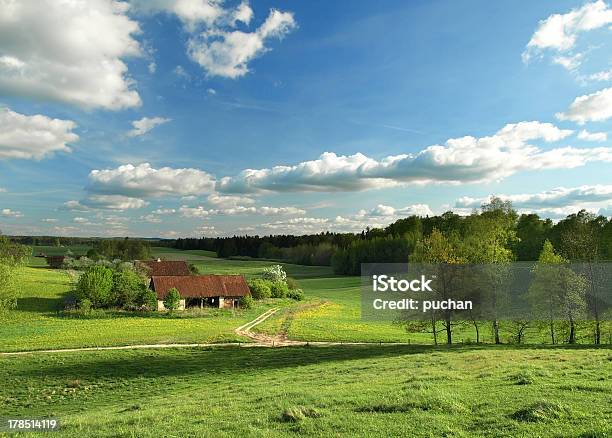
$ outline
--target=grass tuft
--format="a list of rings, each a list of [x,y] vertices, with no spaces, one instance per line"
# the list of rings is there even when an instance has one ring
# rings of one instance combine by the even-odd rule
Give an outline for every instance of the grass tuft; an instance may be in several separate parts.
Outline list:
[[[522,422],[547,422],[562,419],[569,416],[571,413],[568,407],[557,403],[552,403],[544,401],[540,401],[530,405],[527,407],[519,410],[510,416],[515,420]]]
[[[302,406],[296,406],[285,409],[280,416],[280,421],[289,423],[291,422],[296,423],[304,420],[307,418],[318,418],[322,415],[315,409],[310,407]]]

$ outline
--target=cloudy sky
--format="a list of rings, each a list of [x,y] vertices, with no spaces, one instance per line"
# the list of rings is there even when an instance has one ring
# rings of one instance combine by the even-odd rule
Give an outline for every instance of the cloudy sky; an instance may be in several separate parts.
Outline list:
[[[612,211],[612,5],[602,0],[592,2],[557,0],[529,2],[475,0],[304,2],[195,0],[0,0],[0,231],[11,234],[167,237],[213,235],[357,231],[367,226],[382,226],[409,214],[468,213],[495,194],[512,200],[517,209],[556,219],[583,208],[611,217]]]

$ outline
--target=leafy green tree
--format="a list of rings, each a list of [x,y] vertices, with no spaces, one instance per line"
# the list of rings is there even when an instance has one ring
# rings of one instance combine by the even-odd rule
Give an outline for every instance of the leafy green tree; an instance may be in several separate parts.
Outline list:
[[[514,248],[517,260],[522,261],[536,261],[542,249],[544,242],[548,236],[552,227],[552,221],[549,219],[544,220],[539,218],[538,214],[522,214],[518,220],[516,228],[516,233],[517,239]]]
[[[262,279],[267,280],[274,283],[277,282],[286,282],[287,276],[286,272],[281,265],[273,265],[263,269],[261,275]]]
[[[175,288],[171,288],[167,293],[163,301],[164,306],[167,310],[171,312],[179,308],[180,304],[181,297],[179,291]]]
[[[135,303],[136,305],[149,311],[157,309],[157,297],[156,293],[152,290],[143,285],[136,298]]]
[[[89,299],[94,308],[105,307],[113,304],[111,299],[112,297],[111,293],[113,286],[113,271],[106,267],[99,265],[91,267],[81,275],[77,283],[76,290],[78,300]]]
[[[288,294],[289,290],[288,286],[287,286],[286,282],[278,281],[270,283],[271,294],[271,298],[286,298]]]
[[[585,292],[587,285],[585,279],[570,269],[565,258],[555,253],[553,246],[547,239],[544,245],[537,264],[534,268],[533,281],[526,295],[536,315],[547,318],[550,331],[551,341],[554,345],[557,341],[555,330],[555,321],[559,319],[567,319],[570,329],[568,343],[576,343],[576,321],[586,310]]]
[[[144,286],[143,281],[139,275],[130,269],[123,270],[114,272],[113,277],[113,281],[112,296],[109,301],[118,306],[125,307],[134,305],[138,295]]]
[[[482,213],[478,215],[472,215],[468,220],[466,227],[465,247],[468,260],[472,263],[483,265],[478,269],[478,278],[480,285],[480,299],[483,311],[491,319],[494,338],[497,345],[501,343],[499,331],[499,309],[507,306],[509,301],[507,286],[510,273],[510,263],[515,259],[511,248],[517,240],[515,229],[517,215],[509,201],[503,201],[499,198],[493,197],[488,204],[482,204]],[[478,332],[477,321],[473,321]]]
[[[411,258],[412,262],[425,264],[430,266],[436,279],[433,288],[433,295],[436,300],[442,301],[455,298],[460,294],[460,271],[459,266],[466,263],[461,240],[456,233],[452,233],[448,236],[434,228],[431,235],[421,240],[417,245],[414,253]],[[452,344],[453,316],[453,310],[442,310],[441,315],[441,322],[446,332],[446,344]],[[431,324],[435,342],[437,345],[437,312],[431,312]]]
[[[248,284],[251,294],[253,298],[258,300],[268,298],[270,298],[272,294],[270,285],[269,281],[262,279],[251,279]]]

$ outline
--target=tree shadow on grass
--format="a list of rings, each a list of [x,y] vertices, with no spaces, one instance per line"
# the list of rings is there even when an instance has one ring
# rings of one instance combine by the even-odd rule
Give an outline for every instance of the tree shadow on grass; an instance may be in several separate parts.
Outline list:
[[[65,298],[63,297],[57,297],[53,298],[47,297],[22,297],[17,299],[17,310],[25,312],[34,312],[38,313],[45,312],[56,312],[60,309]]]
[[[501,347],[466,345],[439,347],[424,345],[405,346],[377,344],[369,346],[359,345],[311,347],[270,348],[224,347],[160,350],[141,350],[71,353],[51,356],[39,367],[26,366],[13,371],[17,376],[34,377],[42,374],[59,378],[75,378],[93,380],[102,378],[122,379],[172,377],[184,377],[200,375],[218,375],[230,378],[234,375],[245,375],[250,374],[255,377],[263,372],[268,371],[294,368],[311,365],[369,359],[377,359],[416,354],[443,353],[463,353],[487,349],[522,350],[526,349],[569,350],[592,349],[593,346],[560,346],[521,347],[507,346]]]

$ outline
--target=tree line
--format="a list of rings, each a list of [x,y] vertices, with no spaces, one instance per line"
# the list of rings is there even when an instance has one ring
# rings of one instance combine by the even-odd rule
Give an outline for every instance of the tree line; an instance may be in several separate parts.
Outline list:
[[[241,256],[274,259],[307,265],[325,265],[332,266],[336,274],[359,275],[361,263],[375,262],[380,263],[405,262],[414,253],[418,243],[429,236],[435,229],[445,235],[453,235],[462,240],[475,239],[492,227],[502,229],[508,256],[515,261],[537,261],[546,239],[568,260],[612,260],[612,220],[583,211],[570,215],[556,223],[549,219],[542,218],[535,214],[517,214],[510,203],[494,197],[490,202],[466,217],[451,212],[429,217],[412,216],[398,220],[384,228],[369,228],[359,233],[337,233],[327,232],[318,234],[298,236],[290,235],[211,237],[169,240],[162,244],[179,249],[196,249],[214,251],[220,257],[232,257]]]

